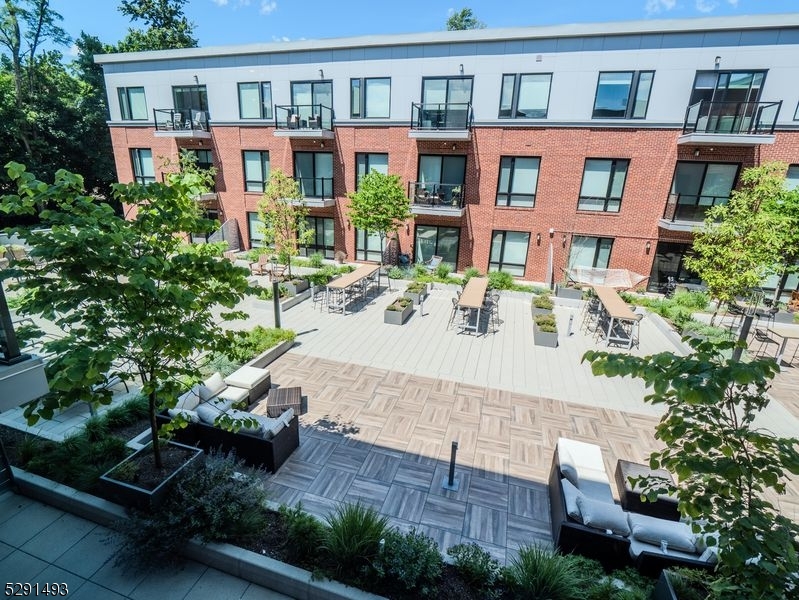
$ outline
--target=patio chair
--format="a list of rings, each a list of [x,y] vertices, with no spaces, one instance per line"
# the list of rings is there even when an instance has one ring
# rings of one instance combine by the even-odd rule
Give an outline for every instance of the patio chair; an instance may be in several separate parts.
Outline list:
[[[258,260],[254,262],[250,262],[250,266],[251,274],[256,275],[267,275],[271,273],[273,269],[272,266],[272,261],[270,255],[263,254],[259,256]]]
[[[767,351],[768,345],[772,344],[776,346],[775,354],[774,358],[776,358],[776,353],[778,350],[780,345],[778,341],[771,337],[763,330],[756,327],[754,331],[754,335],[753,342],[759,342],[758,350],[753,354],[760,355],[765,347]],[[765,356],[772,356],[766,351]]]
[[[468,317],[470,310],[467,308],[460,307],[458,303],[459,299],[457,298],[452,298],[452,310],[447,326],[448,330],[453,324],[459,326],[465,323]],[[458,318],[460,312],[460,322],[456,323]]]
[[[433,255],[430,260],[425,263],[424,264],[427,270],[432,272],[443,262],[443,256]]]
[[[224,251],[223,256],[224,259],[228,260],[233,263],[235,263],[237,259],[236,252],[237,251],[231,250],[227,250],[229,251]]]

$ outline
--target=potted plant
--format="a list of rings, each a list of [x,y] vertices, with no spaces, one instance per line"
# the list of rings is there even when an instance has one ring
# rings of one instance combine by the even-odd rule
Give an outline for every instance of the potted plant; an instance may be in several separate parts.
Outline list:
[[[534,345],[554,348],[558,346],[557,327],[554,314],[550,313],[534,316]]]
[[[399,325],[402,325],[411,313],[413,308],[413,304],[411,299],[406,297],[398,297],[388,306],[386,308],[384,312],[384,323]]]
[[[531,312],[534,317],[538,315],[549,314],[552,312],[554,304],[549,294],[540,294],[542,295],[535,296],[532,301]]]
[[[421,303],[429,293],[427,283],[416,281],[412,281],[407,287],[405,291],[405,297],[411,299],[416,306]]]

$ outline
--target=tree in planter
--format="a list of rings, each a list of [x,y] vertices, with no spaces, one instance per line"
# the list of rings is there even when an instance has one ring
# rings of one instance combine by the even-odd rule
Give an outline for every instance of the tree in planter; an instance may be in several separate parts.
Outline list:
[[[400,177],[396,175],[387,175],[373,170],[359,180],[357,191],[349,194],[350,202],[348,216],[353,226],[359,230],[380,235],[381,265],[382,266],[386,238],[396,233],[399,227],[405,222],[413,218],[410,208],[410,203],[402,187]]]
[[[287,265],[288,274],[291,278],[291,259],[299,254],[299,246],[309,244],[313,239],[314,231],[307,227],[307,218],[309,211],[303,202],[299,184],[280,170],[271,171],[264,194],[258,206],[259,219],[263,222],[264,241],[274,247],[281,263]]]
[[[26,297],[19,312],[36,315],[52,321],[66,333],[62,338],[42,344],[55,357],[46,365],[50,386],[55,392],[27,406],[25,414],[31,424],[79,401],[109,404],[112,394],[102,386],[109,377],[141,381],[143,395],[147,396],[156,467],[162,466],[156,414],[165,407],[173,407],[186,379],[200,380],[200,370],[194,359],[203,351],[224,352],[238,335],[222,330],[211,310],[218,306],[231,310],[250,290],[246,270],[220,258],[216,245],[186,245],[185,232],[211,232],[215,222],[202,218],[193,198],[205,189],[201,175],[194,173],[173,174],[167,184],[114,184],[114,199],[133,208],[129,221],[116,215],[112,207],[82,194],[83,181],[80,176],[61,170],[52,184],[40,182],[20,164],[9,163],[8,174],[19,193],[2,197],[1,210],[14,214],[29,214],[41,205],[51,207],[41,212],[43,230],[13,230],[32,246],[30,259],[22,260],[6,271],[7,277],[20,277],[20,288],[34,292]],[[245,317],[240,311],[222,312],[222,320]],[[121,359],[134,367],[130,370],[117,367]]]
[[[790,586],[799,584],[799,525],[782,515],[765,496],[765,492],[785,493],[785,474],[799,474],[799,439],[777,437],[754,426],[755,418],[770,402],[766,393],[778,368],[774,360],[764,359],[745,363],[725,358],[722,353],[735,345],[731,342],[712,342],[693,339],[687,341],[695,352],[685,357],[666,352],[646,357],[588,351],[582,360],[590,362],[594,374],[640,377],[653,391],[643,399],[651,404],[664,404],[667,411],[656,428],[655,437],[666,444],[666,448],[650,456],[650,467],[666,469],[679,477],[679,486],[665,489],[662,479],[641,482],[650,501],[665,491],[677,494],[681,514],[695,521],[704,520],[708,544],[719,549],[718,581],[713,585],[720,598],[782,599]]]

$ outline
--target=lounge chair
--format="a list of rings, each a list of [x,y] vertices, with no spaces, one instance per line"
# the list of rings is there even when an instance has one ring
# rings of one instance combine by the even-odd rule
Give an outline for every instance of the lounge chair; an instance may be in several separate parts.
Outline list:
[[[257,261],[250,263],[251,274],[256,275],[267,275],[271,273],[272,269],[272,261],[270,255],[266,254],[261,254]]]
[[[443,256],[433,255],[430,260],[425,263],[424,264],[428,271],[433,271],[443,262]]]

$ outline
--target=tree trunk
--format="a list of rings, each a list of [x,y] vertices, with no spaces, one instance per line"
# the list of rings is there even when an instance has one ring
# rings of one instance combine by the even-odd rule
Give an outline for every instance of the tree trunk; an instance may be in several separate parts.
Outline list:
[[[154,389],[150,394],[148,399],[149,405],[149,413],[152,441],[153,454],[156,468],[160,469],[163,467],[160,450],[160,445],[158,435],[158,426],[156,417],[157,401],[157,393]]]

